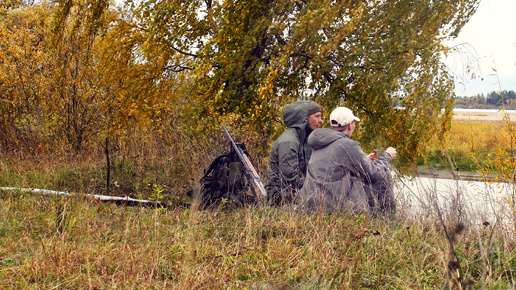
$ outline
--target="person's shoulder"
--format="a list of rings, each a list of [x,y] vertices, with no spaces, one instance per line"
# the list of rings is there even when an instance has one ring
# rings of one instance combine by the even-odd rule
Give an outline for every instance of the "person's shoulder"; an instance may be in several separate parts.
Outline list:
[[[333,134],[337,134],[337,131],[334,130],[330,128],[318,128],[314,130],[313,130],[311,134],[312,135],[324,135]]]
[[[339,143],[340,144],[342,144],[347,147],[353,146],[354,147],[360,147],[360,143],[359,142],[347,137],[343,137],[345,138],[340,138],[335,141]]]
[[[290,142],[299,143],[299,139],[298,141],[296,130],[292,128],[288,128],[276,139],[275,143],[288,143]]]

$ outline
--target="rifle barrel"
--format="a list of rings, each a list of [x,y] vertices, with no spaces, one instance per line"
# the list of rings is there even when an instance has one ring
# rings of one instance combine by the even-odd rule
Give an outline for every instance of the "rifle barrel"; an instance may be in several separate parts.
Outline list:
[[[230,142],[232,147],[233,147],[242,163],[245,167],[248,178],[250,178],[258,189],[258,190],[262,197],[266,197],[267,195],[264,185],[263,185],[257,172],[249,159],[241,150],[235,143],[226,127],[224,125],[222,126],[226,134],[226,135]]]

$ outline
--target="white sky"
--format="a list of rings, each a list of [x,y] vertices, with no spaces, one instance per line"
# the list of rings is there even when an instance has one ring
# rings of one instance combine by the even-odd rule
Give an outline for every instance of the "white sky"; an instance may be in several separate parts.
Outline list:
[[[482,0],[478,9],[471,19],[462,29],[457,39],[447,43],[449,46],[460,45],[462,52],[450,54],[446,59],[446,63],[454,73],[456,78],[455,91],[457,96],[471,96],[482,93],[486,94],[493,91],[504,90],[511,90],[516,91],[516,22],[514,18],[516,14],[516,0]],[[471,75],[467,75],[466,69],[468,64],[477,77],[471,80]]]

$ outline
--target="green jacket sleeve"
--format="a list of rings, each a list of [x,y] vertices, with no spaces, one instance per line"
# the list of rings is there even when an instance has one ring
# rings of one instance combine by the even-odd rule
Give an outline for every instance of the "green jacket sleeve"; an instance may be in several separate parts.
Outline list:
[[[284,142],[279,145],[278,152],[278,161],[280,173],[282,175],[282,179],[290,186],[294,189],[300,189],[302,185],[303,180],[303,176],[301,171],[299,167],[299,159],[300,149],[298,144],[293,142]]]

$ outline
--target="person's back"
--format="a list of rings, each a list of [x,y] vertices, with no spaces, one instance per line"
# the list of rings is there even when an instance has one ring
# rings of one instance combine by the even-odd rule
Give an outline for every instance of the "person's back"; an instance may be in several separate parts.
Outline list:
[[[266,172],[266,186],[269,202],[274,205],[287,204],[293,202],[298,190],[302,187],[306,173],[306,168],[311,155],[311,150],[306,141],[310,133],[322,123],[321,116],[321,107],[313,101],[298,101],[286,106],[283,116],[287,128],[283,134],[273,143]]]
[[[355,125],[354,121],[360,121],[346,108],[344,116],[347,121],[342,121],[343,125],[338,124],[330,129],[318,129],[313,132],[308,139],[308,143],[313,149],[305,182],[300,194],[303,200],[303,207],[310,209],[320,209],[326,211],[345,211],[356,214],[367,213],[376,206],[376,201],[379,197],[373,188],[378,188],[378,184],[384,184],[384,180],[389,180],[390,174],[388,169],[390,161],[396,156],[395,149],[391,147],[374,162],[362,150],[359,143],[349,138],[353,132]],[[335,117],[330,116],[330,121]]]
[[[357,213],[367,213],[370,208],[370,193],[363,186],[367,184],[374,184],[384,179],[388,171],[388,167],[391,160],[390,155],[384,154],[373,163],[362,150],[359,143],[350,139],[343,133],[330,129],[316,129],[307,141],[313,149],[312,155],[309,165],[305,183],[300,193],[307,208],[321,208],[327,211],[338,211],[342,210]]]

